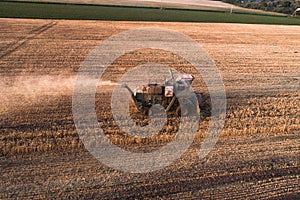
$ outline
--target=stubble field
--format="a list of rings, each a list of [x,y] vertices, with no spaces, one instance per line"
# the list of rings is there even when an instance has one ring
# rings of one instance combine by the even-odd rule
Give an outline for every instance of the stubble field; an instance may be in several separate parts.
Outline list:
[[[0,170],[1,174],[0,199],[83,198],[99,198],[103,199],[122,198],[149,198],[176,199],[199,197],[203,199],[298,199],[300,190],[299,179],[299,148],[300,116],[299,112],[300,30],[299,26],[259,25],[195,23],[161,23],[86,21],[0,19],[0,87],[1,91],[0,100]],[[210,119],[209,114],[201,117],[200,127],[193,144],[181,158],[165,169],[145,174],[133,174],[116,171],[100,163],[85,149],[77,134],[72,115],[72,93],[77,71],[89,52],[101,42],[113,35],[125,30],[141,27],[160,27],[174,30],[189,36],[201,44],[215,62],[223,78],[227,97],[227,109],[225,126],[215,147],[205,159],[198,159],[200,145],[204,139]],[[149,151],[157,148],[172,140],[177,129],[173,122],[179,119],[171,115],[164,128],[158,135],[145,139],[131,137],[119,130],[112,117],[110,109],[110,97],[115,84],[128,69],[141,64],[157,62],[166,64],[181,72],[194,74],[195,70],[186,61],[172,53],[150,49],[145,49],[121,56],[107,69],[99,88],[96,103],[98,119],[108,138],[117,145],[131,151]],[[192,87],[196,90],[206,93],[206,88],[200,76],[196,74],[196,81]],[[143,125],[149,123],[149,119],[137,116],[137,123]]]

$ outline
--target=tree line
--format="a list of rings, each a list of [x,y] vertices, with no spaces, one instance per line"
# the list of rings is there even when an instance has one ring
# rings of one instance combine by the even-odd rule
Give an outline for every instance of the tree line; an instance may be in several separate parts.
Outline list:
[[[280,12],[278,13],[292,14],[296,9],[300,7],[300,0],[221,0],[221,1],[232,4],[247,8],[264,10],[265,11]]]

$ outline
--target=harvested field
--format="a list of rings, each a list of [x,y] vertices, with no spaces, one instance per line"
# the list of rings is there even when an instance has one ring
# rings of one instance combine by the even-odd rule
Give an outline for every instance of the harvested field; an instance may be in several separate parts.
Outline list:
[[[94,198],[103,199],[148,198],[177,199],[199,197],[204,199],[298,199],[300,191],[299,178],[300,100],[299,96],[300,60],[300,26],[195,23],[172,23],[83,21],[11,19],[0,19],[0,87],[1,91],[0,100],[0,170],[1,174],[0,199],[15,199]],[[201,117],[200,128],[192,145],[180,159],[164,169],[146,174],[133,174],[116,171],[98,162],[84,147],[78,136],[73,120],[72,111],[72,94],[76,73],[83,61],[92,49],[107,38],[124,30],[140,27],[158,27],[171,29],[185,34],[197,41],[207,50],[219,69],[225,85],[227,97],[227,110],[225,126],[215,147],[205,159],[198,159],[199,149],[206,133],[210,116]],[[97,95],[97,113],[99,121],[107,136],[114,143],[130,151],[150,151],[159,147],[173,139],[177,126],[171,125],[173,115],[159,135],[144,139],[131,137],[121,132],[112,119],[110,108],[110,97],[116,81],[130,68],[137,65],[152,62],[159,62],[167,64],[180,71],[187,73],[195,72],[186,62],[168,52],[145,49],[120,57],[106,72]],[[195,90],[206,92],[206,88],[201,81],[201,77],[196,74]],[[147,119],[138,119],[140,124],[147,123]]]

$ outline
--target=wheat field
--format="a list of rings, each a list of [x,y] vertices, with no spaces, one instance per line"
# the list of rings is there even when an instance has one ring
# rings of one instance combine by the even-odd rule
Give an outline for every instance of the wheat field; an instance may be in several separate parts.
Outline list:
[[[1,174],[0,199],[62,199],[69,198],[134,199],[138,198],[175,199],[192,198],[213,199],[298,199],[300,191],[299,182],[300,116],[299,112],[300,44],[300,26],[196,23],[170,23],[48,20],[14,19],[0,19],[0,101],[0,170]],[[203,159],[198,158],[199,149],[207,131],[210,116],[201,117],[200,127],[192,145],[182,157],[171,165],[161,170],[144,174],[134,174],[121,172],[104,165],[93,157],[84,147],[78,136],[73,120],[72,111],[72,95],[76,74],[85,58],[94,47],[111,36],[125,30],[141,27],[159,27],[174,30],[187,35],[201,44],[215,62],[223,78],[227,97],[227,109],[225,125],[214,149]],[[131,151],[150,151],[158,148],[172,140],[178,128],[174,123],[177,119],[171,117],[160,134],[145,139],[128,136],[120,131],[112,118],[110,107],[110,100],[115,84],[130,67],[149,62],[161,62],[185,73],[196,73],[185,60],[168,52],[145,49],[121,57],[107,70],[100,91],[96,94],[97,115],[101,126],[110,140],[121,147]],[[196,74],[195,90],[206,91],[200,76]],[[137,114],[136,119],[138,124],[149,123],[146,119]]]

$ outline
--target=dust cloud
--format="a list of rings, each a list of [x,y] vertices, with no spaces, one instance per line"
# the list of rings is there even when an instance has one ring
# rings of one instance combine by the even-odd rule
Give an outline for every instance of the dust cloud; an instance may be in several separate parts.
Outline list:
[[[45,102],[45,101],[50,100],[55,96],[58,97],[63,95],[67,95],[69,96],[73,94],[73,89],[77,76],[55,76],[51,75],[37,76],[30,76],[26,75],[24,76],[5,76],[1,78],[0,83],[0,114],[6,114],[17,110],[23,108]],[[100,81],[98,86],[112,86],[117,85],[110,81]]]

